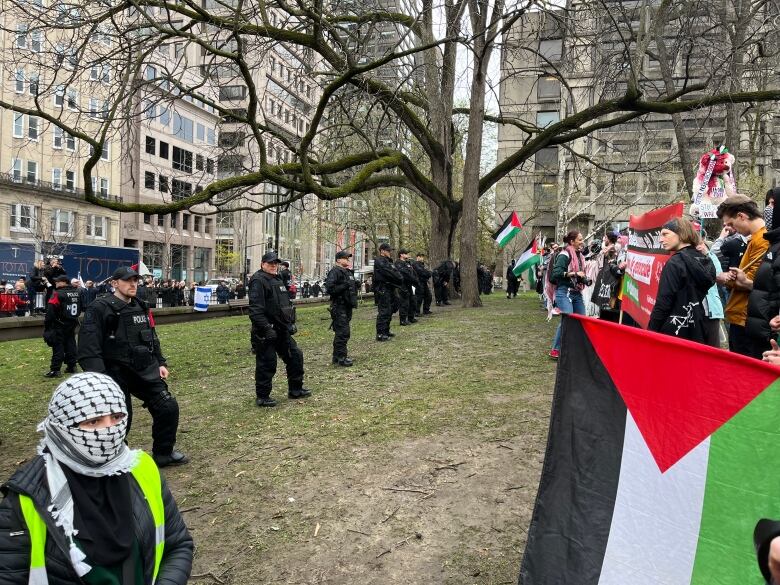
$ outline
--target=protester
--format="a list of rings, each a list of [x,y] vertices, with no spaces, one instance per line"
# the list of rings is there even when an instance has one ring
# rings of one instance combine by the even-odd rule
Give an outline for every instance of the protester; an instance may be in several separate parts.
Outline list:
[[[244,299],[246,296],[246,288],[243,282],[238,282],[235,287],[235,297],[239,300]]]
[[[699,237],[690,221],[683,218],[674,218],[662,226],[660,234],[660,242],[664,249],[673,253],[664,266],[661,276],[655,304],[649,319],[648,330],[703,343],[705,339],[705,312],[702,302],[710,288],[715,285],[715,269],[710,259],[695,248],[699,242]]]
[[[5,496],[0,505],[0,582],[11,585],[80,583],[114,585],[154,584],[185,585],[189,579],[193,556],[193,542],[172,496],[151,457],[141,450],[132,450],[126,445],[127,413],[123,392],[110,377],[95,373],[80,373],[58,385],[49,403],[47,415],[37,429],[43,433],[38,456],[17,471],[3,487]]]
[[[780,222],[774,223],[773,218],[775,209],[780,202],[780,187],[775,187],[767,191],[765,198],[765,208],[763,213],[763,217],[768,231],[772,230],[775,227],[780,227]]]
[[[731,291],[725,310],[726,320],[729,324],[729,349],[733,352],[761,359],[764,348],[760,345],[757,346],[747,334],[745,326],[750,288],[761,261],[768,249],[769,243],[763,236],[766,232],[764,221],[755,202],[745,195],[735,195],[726,199],[718,208],[717,215],[723,222],[724,227],[731,228],[743,236],[750,236],[750,241],[740,262],[739,268],[731,268],[729,273],[722,281]]]
[[[770,349],[769,342],[780,328],[780,224],[777,228],[764,234],[764,238],[769,244],[769,249],[760,264],[753,280],[749,280],[737,271],[739,281],[745,288],[750,289],[748,300],[746,327],[747,334],[754,344],[754,351],[763,353]]]
[[[230,295],[230,291],[227,285],[226,281],[220,281],[219,285],[217,286],[215,291],[218,304],[226,304],[228,300]]]
[[[16,297],[15,306],[15,316],[22,317],[26,315],[29,309],[29,297],[27,293],[24,279],[20,278],[14,286],[14,292]]]
[[[29,276],[31,301],[33,302],[33,312],[37,313],[41,313],[45,312],[45,299],[48,282],[45,277],[44,272],[45,265],[43,260],[37,260],[34,264],[33,269]]]
[[[557,253],[551,273],[550,280],[555,287],[555,303],[561,314],[569,314],[574,313],[582,315],[587,313],[582,295],[582,291],[587,284],[585,270],[585,261],[582,251],[584,240],[582,234],[577,230],[568,232],[563,241],[565,248]],[[560,354],[561,328],[563,323],[559,323],[553,340],[553,344],[549,354],[552,359],[558,359]]]
[[[724,316],[723,305],[719,291],[719,286],[717,283],[709,289],[706,296],[703,301],[703,305],[705,314],[704,329],[705,336],[704,343],[713,347],[721,348],[721,322]],[[708,244],[702,239],[697,247],[699,252],[708,256],[712,262],[717,274],[720,265],[717,257],[712,253]]]

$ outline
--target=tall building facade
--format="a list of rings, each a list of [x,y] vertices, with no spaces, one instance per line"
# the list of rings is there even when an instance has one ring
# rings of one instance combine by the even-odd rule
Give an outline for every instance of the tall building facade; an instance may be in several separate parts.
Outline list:
[[[690,201],[683,173],[675,125],[669,115],[654,115],[597,130],[566,145],[546,148],[496,184],[496,215],[502,219],[514,209],[534,228],[555,239],[570,227],[592,234],[609,227],[625,227],[630,216],[679,200]],[[518,20],[507,34],[501,57],[500,113],[541,129],[575,112],[625,93],[629,54],[620,35],[620,26],[606,14],[581,17],[589,3],[570,3],[571,12],[533,12]],[[757,197],[780,181],[780,149],[777,141],[767,139],[780,130],[780,109],[775,103],[744,111],[740,148],[735,154],[740,165],[739,187]],[[702,154],[723,142],[726,129],[726,109],[717,107],[683,113],[680,119],[692,168]],[[711,60],[693,51],[686,61],[681,57],[671,62],[673,83],[693,82]],[[516,126],[507,124],[498,126],[498,162],[521,147],[529,135]],[[663,78],[654,42],[640,64],[643,83],[663,87]],[[680,32],[680,22],[674,21],[664,29],[670,45]],[[639,9],[626,22],[636,32],[643,23]],[[611,27],[612,32],[605,34],[599,27]]]

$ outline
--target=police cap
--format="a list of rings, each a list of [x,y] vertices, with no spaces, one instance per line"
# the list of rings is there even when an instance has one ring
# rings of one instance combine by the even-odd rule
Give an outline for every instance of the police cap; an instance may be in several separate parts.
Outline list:
[[[138,277],[139,276],[138,272],[129,266],[123,266],[116,269],[112,275],[110,280],[128,280],[134,277]]]
[[[70,278],[65,275],[61,275],[54,278],[54,283],[63,282],[69,284],[70,284]]]
[[[278,254],[272,250],[265,253],[262,257],[261,262],[264,263],[280,263],[281,261],[278,256]]]

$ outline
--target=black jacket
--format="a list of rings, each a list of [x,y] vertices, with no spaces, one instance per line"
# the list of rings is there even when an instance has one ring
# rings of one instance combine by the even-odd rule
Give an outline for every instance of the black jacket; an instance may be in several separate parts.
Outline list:
[[[747,333],[752,337],[766,341],[773,336],[769,323],[772,318],[778,315],[780,308],[780,226],[778,228],[764,234],[764,238],[769,241],[770,246],[754,277],[752,290],[749,295],[746,325]]]
[[[47,305],[44,323],[46,329],[74,329],[78,324],[78,318],[83,309],[82,298],[81,292],[77,289],[69,285],[54,290]]]
[[[662,272],[655,305],[649,319],[648,330],[659,332],[690,340],[704,342],[704,324],[705,314],[702,302],[708,291],[715,283],[715,268],[711,260],[691,246],[686,246],[672,256],[665,265]]]
[[[445,260],[438,266],[433,270],[432,275],[435,281],[444,283],[448,283],[454,271],[454,262],[447,260]]]
[[[159,367],[166,364],[154,326],[154,320],[146,304],[136,299],[126,303],[111,293],[98,296],[94,302],[87,308],[83,322],[79,331],[78,360],[83,370],[106,373],[107,366],[118,365],[133,368],[138,374],[153,380],[159,379]]]
[[[428,287],[428,282],[432,276],[432,272],[425,267],[425,263],[421,261],[413,261],[412,266],[418,278],[420,286],[424,287]]]
[[[415,287],[419,286],[419,281],[415,272],[410,262],[399,258],[395,262],[395,267],[401,275],[403,280],[403,285],[407,288]]]
[[[290,324],[294,323],[294,310],[287,289],[281,279],[277,276],[258,270],[251,278],[249,286],[249,314],[253,329],[257,335],[264,336],[270,329],[274,329],[277,333],[287,331]]]
[[[357,290],[358,284],[354,277],[353,273],[350,269],[335,265],[330,269],[325,282],[325,287],[329,293],[331,303],[339,304],[350,307],[356,308],[358,303]]]
[[[390,259],[384,256],[379,256],[374,259],[374,273],[373,280],[374,290],[380,290],[388,286],[398,288],[403,285],[404,281],[402,275],[395,267]]]
[[[1,489],[5,496],[0,505],[0,585],[27,585],[30,562],[30,544],[25,522],[19,506],[19,493],[30,497],[47,525],[47,536],[45,548],[48,579],[49,585],[75,585],[84,583],[76,574],[70,561],[65,536],[46,510],[50,502],[44,459],[38,456],[17,471]],[[165,545],[156,585],[183,585],[187,583],[191,570],[193,554],[193,541],[163,478],[162,487],[165,516]],[[155,537],[155,526],[147,503],[139,486],[135,481],[131,481],[131,492],[133,516],[127,520],[133,522],[141,551],[146,585],[151,585],[154,565]]]

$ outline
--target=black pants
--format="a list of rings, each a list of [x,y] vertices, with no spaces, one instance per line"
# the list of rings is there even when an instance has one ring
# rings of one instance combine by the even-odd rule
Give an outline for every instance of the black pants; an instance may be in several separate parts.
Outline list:
[[[507,297],[516,297],[517,293],[519,289],[519,279],[507,279]]]
[[[298,347],[293,337],[286,332],[277,332],[277,338],[270,341],[260,338],[255,339],[256,355],[256,363],[255,378],[256,394],[258,398],[270,398],[272,387],[272,381],[277,369],[277,355],[285,363],[288,383],[288,392],[303,389],[304,367],[303,353]]]
[[[112,365],[107,368],[107,373],[124,390],[128,412],[128,435],[129,433],[133,415],[131,395],[142,401],[142,406],[148,410],[152,418],[152,427],[153,453],[157,455],[171,455],[176,441],[179,418],[179,407],[175,398],[169,390],[166,382],[159,378],[153,379],[139,376],[135,371],[128,367],[119,365]]]
[[[426,283],[416,289],[415,293],[416,299],[416,311],[418,315],[430,312],[432,297],[429,285]]]
[[[410,287],[402,286],[398,292],[399,314],[400,321],[404,322],[414,318],[414,309],[411,303],[412,296]]]
[[[64,361],[69,368],[74,368],[77,363],[77,348],[75,334],[75,327],[70,327],[66,328],[54,328],[52,338],[53,342],[52,349],[52,355],[50,367],[50,371],[59,371]]]
[[[763,356],[763,352],[769,350],[771,347],[768,340],[761,340],[751,337],[744,326],[729,324],[728,337],[730,352],[741,354],[761,360]]]
[[[334,332],[333,349],[333,360],[336,360],[348,357],[347,344],[350,338],[350,324],[352,317],[353,307],[340,303],[335,303],[331,306],[332,326]]]
[[[390,331],[390,325],[394,308],[394,290],[387,288],[383,288],[375,291],[375,298],[377,306],[376,331],[376,335],[387,335]]]

